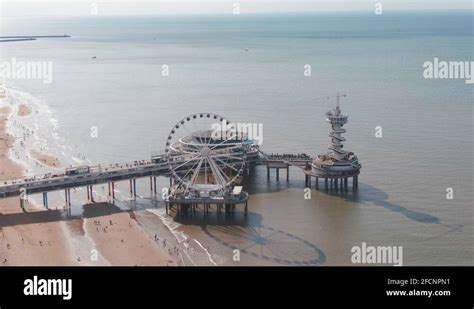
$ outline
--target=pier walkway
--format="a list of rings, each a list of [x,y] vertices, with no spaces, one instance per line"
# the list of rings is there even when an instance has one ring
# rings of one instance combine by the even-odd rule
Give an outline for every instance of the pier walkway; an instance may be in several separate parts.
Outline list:
[[[104,167],[100,165],[90,167],[87,172],[76,175],[56,174],[57,175],[50,174],[15,180],[7,181],[0,183],[0,198],[4,198],[52,191],[65,190],[78,187],[82,187],[128,180],[133,181],[131,185],[135,186],[135,179],[139,178],[163,176],[170,177],[170,171],[167,162],[163,162],[155,163],[149,160],[144,160],[127,163],[112,164]],[[284,168],[288,169],[290,165],[302,168],[312,159],[304,159],[297,156],[267,155],[260,151],[260,155],[249,156],[246,161],[247,164],[266,165],[268,169],[273,168],[277,169]],[[184,167],[193,163],[186,163],[186,160],[177,160],[174,164]],[[153,179],[153,189],[156,193],[156,179]]]

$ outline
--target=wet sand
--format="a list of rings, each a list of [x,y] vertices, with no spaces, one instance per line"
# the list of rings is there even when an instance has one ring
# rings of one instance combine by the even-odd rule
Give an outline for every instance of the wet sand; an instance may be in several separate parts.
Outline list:
[[[32,109],[29,105],[25,104],[22,104],[18,106],[18,113],[17,111],[18,116],[22,116],[22,117],[30,115],[32,111]]]
[[[94,249],[105,260],[105,264],[114,265],[152,265],[173,266],[178,265],[178,260],[161,242],[156,240],[142,229],[135,219],[133,212],[110,211],[117,208],[111,204],[99,204],[85,205],[89,212],[82,218],[65,218],[64,211],[57,205],[49,205],[60,210],[47,210],[28,201],[24,202],[27,213],[22,212],[18,198],[0,199],[0,265],[30,265],[34,266],[53,265],[57,266],[74,265],[99,265],[94,258]],[[9,153],[14,143],[14,138],[7,133],[8,118],[12,112],[12,108],[8,107],[0,107],[0,183],[8,180],[22,178],[24,174],[24,167],[9,158]],[[50,167],[56,168],[61,166],[59,159],[36,150],[30,150],[30,155],[37,160]],[[92,246],[83,243],[84,236]],[[23,110],[22,115],[26,115]]]
[[[59,159],[55,157],[41,152],[36,150],[30,150],[30,156],[45,165],[52,168],[56,168],[61,167],[61,163]]]
[[[94,213],[93,217],[85,219],[84,224],[85,232],[88,237],[92,239],[102,256],[113,265],[123,266],[127,265],[142,266],[157,266],[161,265],[174,266],[178,266],[177,261],[163,244],[163,242],[146,233],[135,219],[134,211],[108,213],[105,217],[98,215],[108,209],[114,210],[115,206],[106,203],[102,204],[86,205],[88,214]]]
[[[64,229],[60,222],[49,222],[47,211],[38,212],[33,205],[27,202],[25,204],[27,211],[32,213],[25,213],[21,210],[18,198],[0,199],[0,265],[75,265],[66,237],[65,238]],[[21,178],[23,175],[23,167],[8,158],[8,153],[12,144],[12,137],[7,134],[6,129],[6,123],[11,109],[6,106],[0,109],[0,181]],[[36,220],[31,220],[31,216],[37,218]]]

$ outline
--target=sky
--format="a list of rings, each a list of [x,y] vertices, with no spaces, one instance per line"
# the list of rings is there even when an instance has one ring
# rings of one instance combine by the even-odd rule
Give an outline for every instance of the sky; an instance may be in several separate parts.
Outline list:
[[[383,11],[406,10],[438,10],[459,9],[472,10],[474,0],[141,0],[137,1],[129,0],[110,0],[104,1],[96,0],[0,0],[0,17],[41,16],[81,16],[92,15],[92,12],[97,12],[97,15],[151,15],[190,14],[232,14],[237,8],[241,14],[249,13],[306,12],[339,11],[373,11],[377,3],[382,4]]]

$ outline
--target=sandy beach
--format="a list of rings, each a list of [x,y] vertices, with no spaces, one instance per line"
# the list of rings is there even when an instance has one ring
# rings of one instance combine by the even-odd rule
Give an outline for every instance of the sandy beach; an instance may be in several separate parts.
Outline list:
[[[69,255],[70,249],[60,221],[54,222],[49,222],[51,215],[46,211],[38,211],[34,206],[27,202],[25,203],[28,213],[23,213],[20,207],[18,198],[0,199],[0,259],[1,265],[75,265],[73,257]],[[23,175],[23,168],[8,158],[8,153],[12,144],[12,137],[8,135],[6,128],[7,121],[12,109],[8,107],[4,107],[0,109],[0,139],[1,143],[0,154],[0,181],[21,178]],[[63,252],[58,255],[57,252]]]
[[[55,157],[44,153],[37,150],[30,150],[30,156],[45,165],[52,168],[58,168],[62,165],[58,158]]]
[[[136,220],[133,211],[121,212],[112,205],[104,203],[85,205],[86,209],[85,216],[93,213],[93,217],[85,219],[84,227],[87,234],[94,242],[99,252],[113,265],[118,265],[122,266],[131,265],[141,266],[148,265],[158,265],[177,266],[176,261],[171,248],[167,248],[163,241],[145,233]]]
[[[19,266],[24,265],[39,266],[56,265],[54,266],[76,265],[154,265],[171,266],[178,265],[176,258],[159,237],[148,235],[134,218],[134,212],[123,212],[113,205],[104,203],[85,205],[86,210],[83,217],[66,218],[62,205],[50,205],[54,210],[48,210],[27,200],[25,204],[26,213],[22,211],[18,198],[0,199],[0,265],[10,265]],[[10,159],[9,154],[14,144],[14,137],[8,133],[8,121],[15,109],[4,105],[0,110],[0,181],[4,182],[8,180],[22,178],[25,174],[25,167]],[[41,151],[30,149],[29,153],[31,157],[49,167],[54,168],[62,167],[59,159]],[[19,117],[26,116],[31,113],[31,107],[23,104],[16,109]],[[93,255],[100,255],[106,262],[97,263]],[[86,239],[87,245],[80,242]]]
[[[17,116],[27,116],[31,114],[32,110],[31,106],[30,106],[26,104],[22,104],[20,105],[19,105],[17,114],[19,115]]]

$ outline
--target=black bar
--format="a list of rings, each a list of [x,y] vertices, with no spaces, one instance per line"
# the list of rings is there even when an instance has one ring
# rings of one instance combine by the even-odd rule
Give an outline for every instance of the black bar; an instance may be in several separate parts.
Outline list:
[[[1,267],[0,272],[0,308],[7,308],[9,303],[42,304],[60,304],[64,305],[93,303],[151,303],[155,304],[166,303],[179,304],[218,303],[223,304],[268,303],[289,304],[302,303],[325,304],[415,304],[419,306],[426,306],[455,304],[472,309],[472,280],[474,272],[472,267]],[[72,279],[72,299],[63,301],[62,296],[24,296],[25,279],[33,279],[33,275],[43,279]],[[387,290],[409,290],[450,291],[451,296],[386,296]],[[404,285],[388,284],[388,279],[403,280],[418,279],[418,284]],[[421,284],[422,279],[448,279],[448,284]]]

